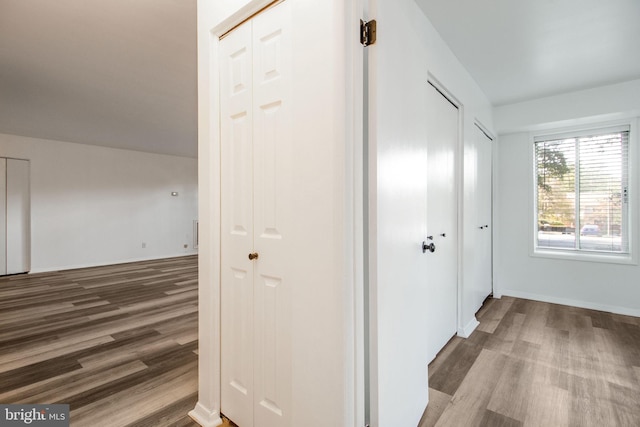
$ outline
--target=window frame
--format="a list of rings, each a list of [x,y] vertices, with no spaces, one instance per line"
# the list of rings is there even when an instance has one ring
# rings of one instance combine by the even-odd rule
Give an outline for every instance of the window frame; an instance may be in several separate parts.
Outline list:
[[[529,239],[529,256],[534,257],[547,258],[559,260],[567,260],[638,265],[638,257],[638,214],[638,177],[637,170],[640,166],[637,149],[639,125],[640,119],[635,118],[610,122],[596,122],[570,127],[541,129],[530,133],[529,138],[529,166],[530,170],[529,195],[529,222],[530,226]],[[537,247],[538,219],[538,213],[537,198],[538,194],[536,156],[536,139],[570,136],[579,136],[586,133],[604,131],[609,128],[621,127],[629,126],[628,155],[628,192],[629,200],[627,217],[628,225],[629,253],[619,253],[595,252],[578,249],[565,249],[541,247]]]

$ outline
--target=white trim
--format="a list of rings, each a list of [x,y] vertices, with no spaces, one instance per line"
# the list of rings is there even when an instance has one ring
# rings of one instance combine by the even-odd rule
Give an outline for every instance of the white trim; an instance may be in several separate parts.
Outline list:
[[[39,268],[31,269],[27,274],[33,274],[53,272],[65,270],[72,270],[88,268],[108,266],[122,264],[168,259],[190,256],[197,256],[199,251],[191,251],[193,252],[186,253],[165,255],[151,256],[147,257],[131,258],[106,262],[102,262],[79,264],[67,266],[51,267]]]
[[[456,169],[455,173],[456,181],[457,234],[458,238],[457,245],[457,328],[459,332],[464,320],[464,306],[463,302],[464,296],[464,241],[465,234],[464,219],[464,171],[465,129],[465,108],[463,104],[454,98],[458,106],[458,141],[456,149]]]
[[[496,196],[500,194],[500,175],[499,171],[500,149],[500,137],[492,142],[492,198],[491,202],[492,216],[492,291],[495,298],[501,298],[501,291],[499,281],[496,273],[498,270],[501,250],[499,250],[500,244],[499,238],[501,222],[500,217],[500,211],[497,206],[498,200]]]
[[[363,231],[368,234],[368,278],[369,318],[369,389],[364,392],[368,394],[369,404],[369,413],[365,414],[371,426],[379,426],[379,410],[380,381],[378,355],[379,339],[378,328],[378,312],[376,304],[378,297],[378,224],[377,210],[378,200],[378,136],[377,132],[378,78],[377,67],[379,51],[375,45],[367,48],[367,96],[368,100],[367,141],[367,148],[368,152],[367,163],[368,175],[367,179],[368,219],[368,229]],[[366,0],[364,19],[369,20],[374,17],[378,17],[378,1],[374,0]]]
[[[213,426],[219,417],[220,403],[220,285],[219,281],[220,263],[220,193],[219,106],[216,101],[219,97],[218,77],[219,73],[218,64],[219,38],[212,31],[209,22],[213,17],[211,3],[204,0],[198,0],[198,30],[197,34],[198,50],[198,185],[199,212],[198,213],[200,234],[199,245],[199,262],[198,311],[199,345],[198,358],[199,362],[198,401],[190,416],[205,425],[210,421]]]
[[[640,309],[633,309],[626,307],[615,306],[584,301],[567,298],[554,297],[546,295],[523,292],[516,290],[505,289],[502,295],[518,298],[563,305],[601,311],[617,314],[638,317],[640,317]]]
[[[271,5],[281,2],[283,0],[252,0],[227,18],[211,29],[211,32],[220,38],[233,29],[260,12],[265,8]]]
[[[527,191],[528,195],[527,202],[528,206],[529,224],[530,229],[527,235],[529,256],[534,256],[536,249],[536,237],[538,230],[538,225],[537,202],[538,197],[537,190],[537,170],[535,152],[535,137],[533,133],[529,133],[529,146],[527,152],[527,162],[529,170],[529,183]]]
[[[629,120],[630,126],[630,130],[628,146],[628,175],[629,195],[630,199],[629,204],[628,221],[629,233],[629,250],[633,263],[637,265],[640,259],[639,250],[640,252],[640,231],[638,225],[640,222],[640,162],[640,149],[637,147],[640,142],[640,118],[636,118]]]
[[[601,252],[591,252],[583,250],[568,250],[548,248],[533,248],[533,250],[530,254],[531,257],[540,258],[544,258],[569,261],[597,262],[602,263],[636,265],[638,264],[634,257],[629,254],[624,254]]]
[[[352,263],[346,265],[351,268],[352,282],[351,290],[347,289],[348,295],[345,306],[347,311],[351,310],[351,316],[346,317],[353,322],[347,328],[345,336],[347,349],[352,348],[351,360],[345,366],[347,378],[352,378],[353,383],[346,382],[345,396],[354,400],[346,404],[345,425],[365,426],[365,384],[364,269],[364,147],[364,49],[360,42],[360,26],[355,24],[364,16],[364,0],[354,0],[350,6],[345,6],[345,43],[347,52],[351,51],[347,58],[346,83],[346,112],[351,115],[351,120],[346,121],[346,141],[352,140],[352,144],[347,144],[348,153],[345,164],[354,166],[346,172],[346,178],[351,184],[352,192],[345,195],[352,200],[347,200],[346,206],[351,210],[346,227],[352,234],[346,233],[345,255],[353,254]]]
[[[193,410],[188,413],[188,416],[203,427],[216,427],[222,425],[223,422],[218,411],[214,410],[209,410],[205,407],[199,402],[198,402]]]
[[[492,132],[476,117],[473,122],[475,126],[477,126],[487,137],[493,144],[496,140],[496,138],[493,132]]]
[[[569,139],[585,137],[609,133],[626,132],[631,130],[631,122],[624,122],[624,121],[617,124],[604,124],[594,123],[588,126],[556,130],[550,129],[545,132],[532,132],[534,143],[564,139]]]
[[[428,83],[432,85],[438,91],[452,104],[461,112],[463,107],[463,103],[458,100],[435,76],[434,74],[429,71],[427,73],[427,79]]]
[[[467,325],[458,329],[457,335],[460,337],[465,338],[465,339],[470,337],[470,336],[473,332],[480,324],[478,320],[477,320],[475,316],[473,316],[473,318],[469,321]]]

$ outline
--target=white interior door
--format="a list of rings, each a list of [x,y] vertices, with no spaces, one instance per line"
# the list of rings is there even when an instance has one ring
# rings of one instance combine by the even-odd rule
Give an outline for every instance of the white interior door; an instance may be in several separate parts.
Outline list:
[[[6,213],[6,184],[7,172],[6,168],[7,162],[7,158],[0,158],[0,275],[7,275],[6,262],[6,254],[7,256],[6,247],[7,240]]]
[[[492,142],[482,130],[476,126],[475,129],[475,138],[477,154],[477,190],[476,194],[477,200],[477,215],[479,222],[476,229],[479,235],[477,241],[477,255],[476,259],[478,263],[476,271],[478,275],[479,285],[479,291],[477,309],[479,309],[485,298],[492,293],[492,232],[493,228],[492,221]]]
[[[285,2],[262,13],[235,30],[221,41],[221,102],[222,210],[221,214],[222,234],[221,262],[222,326],[221,334],[222,385],[221,408],[223,413],[240,426],[274,427],[291,425],[291,283],[288,273],[291,269],[291,242],[293,183],[293,156],[291,74],[291,26],[289,2]]]
[[[28,272],[30,268],[30,205],[29,160],[7,159],[6,170],[6,274],[14,274]]]
[[[428,93],[427,152],[428,161],[427,168],[428,179],[427,186],[427,235],[433,238],[427,240],[427,244],[434,243],[435,251],[429,254],[429,270],[427,286],[430,292],[430,298],[427,302],[430,322],[428,338],[429,344],[429,360],[433,359],[442,348],[457,331],[457,282],[458,252],[456,162],[458,139],[458,109],[429,83]]]

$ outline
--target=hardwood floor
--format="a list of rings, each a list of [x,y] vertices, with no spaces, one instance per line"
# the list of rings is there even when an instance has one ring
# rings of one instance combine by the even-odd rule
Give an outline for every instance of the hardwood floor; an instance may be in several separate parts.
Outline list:
[[[71,426],[123,426],[198,426],[186,414],[197,402],[197,256],[30,275],[0,277],[0,403],[68,403],[71,409]],[[488,301],[478,314],[480,325],[469,339],[453,338],[429,367],[430,402],[419,427],[518,426],[589,427],[640,426],[640,318],[506,297]],[[235,426],[226,419],[224,426]]]
[[[0,403],[63,403],[71,405],[71,426],[134,426],[138,427],[183,426],[198,426],[186,414],[197,402],[197,255],[170,259],[39,274],[0,277]]]
[[[468,340],[454,337],[429,366],[430,402],[418,427],[466,427],[470,426],[505,427],[531,426],[558,427],[587,427],[640,426],[640,318],[526,300],[504,297],[499,300],[489,299],[478,314],[480,325]]]

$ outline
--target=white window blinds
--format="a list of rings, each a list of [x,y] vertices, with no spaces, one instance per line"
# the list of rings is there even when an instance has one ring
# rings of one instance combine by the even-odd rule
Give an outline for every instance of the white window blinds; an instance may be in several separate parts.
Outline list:
[[[628,156],[629,126],[620,128],[611,128],[595,131],[535,138],[536,200],[537,229],[536,247],[577,251],[602,252],[627,254],[629,250],[628,209],[629,204],[628,171]]]

